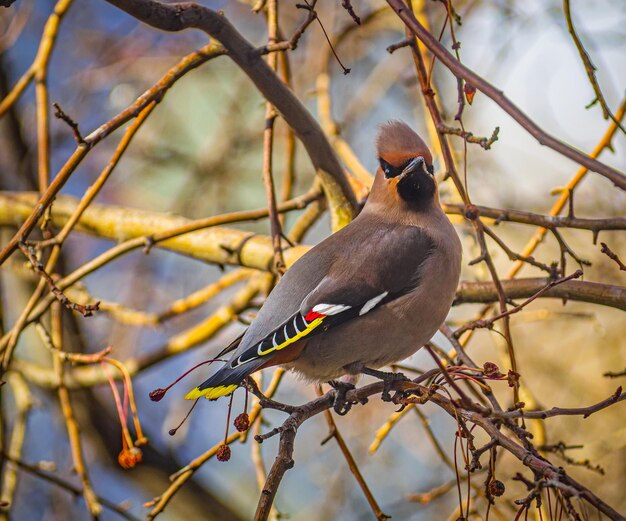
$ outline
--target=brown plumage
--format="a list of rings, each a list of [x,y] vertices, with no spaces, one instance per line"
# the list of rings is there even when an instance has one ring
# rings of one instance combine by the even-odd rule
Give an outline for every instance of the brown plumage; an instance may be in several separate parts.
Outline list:
[[[394,164],[399,165],[409,158],[421,156],[425,159],[427,164],[432,165],[432,157],[426,144],[406,123],[399,121],[391,121],[381,126],[382,127],[376,139],[376,145],[378,157],[381,157]]]
[[[205,382],[188,394],[188,399],[203,396],[212,399],[231,393],[247,375],[263,367],[278,364],[285,365],[311,380],[326,381],[347,374],[358,374],[367,369],[382,367],[410,356],[429,340],[446,317],[454,297],[460,274],[461,246],[455,231],[440,207],[430,152],[421,138],[404,123],[394,121],[381,126],[376,142],[379,165],[370,195],[360,215],[351,223],[314,247],[289,269],[268,298],[227,363]]]

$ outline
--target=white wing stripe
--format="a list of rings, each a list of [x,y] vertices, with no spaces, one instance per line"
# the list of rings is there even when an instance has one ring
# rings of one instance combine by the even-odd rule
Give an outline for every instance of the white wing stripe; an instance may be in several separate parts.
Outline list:
[[[233,368],[243,364],[245,364],[254,360],[258,359],[257,357],[253,357],[247,360],[243,361],[241,359],[243,355],[241,355],[237,360],[236,366],[235,364],[233,367]]]
[[[378,303],[384,299],[388,294],[388,292],[383,292],[383,293],[367,301],[363,307],[361,309],[359,313],[359,317],[365,314],[375,307]]]
[[[317,305],[313,307],[312,311],[325,315],[335,315],[347,310],[352,306],[337,304],[326,304],[322,303]]]

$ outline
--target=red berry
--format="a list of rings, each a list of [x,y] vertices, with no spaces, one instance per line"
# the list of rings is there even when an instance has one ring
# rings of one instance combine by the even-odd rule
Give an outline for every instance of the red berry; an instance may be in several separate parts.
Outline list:
[[[233,423],[235,427],[239,432],[242,432],[247,431],[250,425],[249,418],[248,414],[244,412],[239,415],[235,418]]]
[[[229,460],[231,456],[231,450],[229,446],[227,445],[222,444],[218,449],[216,455],[218,461],[225,462]]]
[[[149,393],[149,396],[151,400],[157,402],[161,400],[165,395],[166,394],[166,390],[161,388],[157,388]]]

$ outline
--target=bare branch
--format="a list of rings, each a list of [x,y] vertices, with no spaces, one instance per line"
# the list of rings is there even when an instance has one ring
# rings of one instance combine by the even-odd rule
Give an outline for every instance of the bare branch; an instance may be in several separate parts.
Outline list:
[[[30,464],[18,459],[13,458],[5,453],[0,453],[0,460],[4,459],[14,464],[22,470],[45,481],[49,482],[70,493],[74,496],[78,496],[83,494],[83,490],[79,487],[51,473],[44,470],[38,465]],[[103,506],[130,521],[139,521],[139,519],[131,514],[123,507],[114,502],[100,496],[96,496],[97,499]]]
[[[572,160],[605,177],[611,181],[622,190],[626,190],[626,175],[580,152],[569,145],[548,134],[506,97],[504,93],[468,68],[463,65],[433,36],[419,23],[411,11],[402,0],[386,0],[400,18],[424,45],[456,76],[466,81],[493,100],[508,114],[543,145],[547,146]]]
[[[552,409],[541,411],[527,411],[522,409],[494,414],[498,417],[505,418],[513,418],[544,419],[557,416],[574,415],[579,415],[585,418],[616,403],[623,401],[626,397],[626,392],[622,392],[622,387],[618,387],[614,393],[609,397],[596,404],[587,407],[573,408],[567,408],[553,407]]]
[[[601,243],[601,252],[608,256],[611,260],[615,261],[621,271],[626,271],[626,267],[617,255],[608,247],[606,243],[602,242]]]
[[[19,247],[28,259],[33,268],[47,283],[53,296],[67,308],[78,312],[85,317],[91,317],[99,308],[99,303],[97,302],[92,305],[83,305],[72,302],[55,283],[51,276],[46,272],[41,262],[37,259],[35,251],[33,247],[22,242],[19,242]]]
[[[551,289],[570,280],[581,277],[583,274],[582,270],[577,270],[576,272],[568,276],[553,280],[550,280],[547,285],[522,303],[516,306],[494,316],[488,319],[483,319],[474,321],[461,327],[454,332],[454,336],[458,338],[466,331],[468,331],[479,328],[491,328],[496,321],[506,316],[509,316],[518,312],[535,300]]]
[[[144,23],[166,31],[179,31],[190,28],[200,29],[219,41],[227,49],[229,57],[245,72],[265,98],[274,106],[304,144],[316,170],[321,170],[330,175],[337,184],[346,200],[342,210],[352,215],[356,212],[357,204],[350,186],[332,148],[329,144],[317,122],[293,93],[276,75],[257,53],[255,48],[232,26],[225,16],[198,4],[191,3],[167,4],[152,0],[108,0],[108,1]]]
[[[334,438],[338,445],[352,473],[357,481],[367,500],[375,516],[378,521],[383,521],[391,517],[382,511],[367,484],[343,437],[337,427],[330,410],[325,410],[324,415],[329,428],[329,438]],[[318,396],[324,396],[320,385],[316,389]]]
[[[410,382],[395,381],[392,385],[393,390],[415,394],[403,400],[405,404],[431,401],[443,409],[454,418],[461,418],[480,427],[491,437],[492,442],[508,451],[526,466],[551,481],[551,485],[571,492],[584,499],[613,520],[623,519],[615,510],[582,485],[566,474],[563,469],[558,468],[529,448],[526,443],[520,444],[505,435],[498,424],[489,417],[495,415],[520,438],[525,439],[529,433],[511,423],[506,413],[492,412],[474,404],[469,404],[465,407],[432,388],[421,387],[420,383],[431,377],[434,373],[430,371]],[[299,427],[308,419],[329,409],[333,406],[335,391],[330,391],[319,398],[297,407],[280,426],[258,440],[261,441],[271,435],[280,434],[278,454],[269,474],[255,514],[255,521],[266,521],[278,487],[286,471],[294,466],[293,454],[296,435]],[[366,398],[383,391],[383,382],[378,382],[347,392],[346,399],[355,403],[363,402]],[[609,406],[626,398],[620,387],[613,396],[594,406],[580,409],[560,409],[565,414],[588,414]],[[517,411],[513,411],[512,417],[522,414]],[[550,415],[559,415],[561,412],[557,412]]]
[[[478,210],[480,216],[495,219],[496,224],[503,222],[514,222],[524,224],[539,226],[548,229],[561,228],[571,228],[588,230],[594,232],[594,235],[603,230],[626,230],[626,218],[620,217],[596,219],[579,218],[567,216],[563,216],[543,215],[522,210],[510,209],[500,209],[477,205],[473,205],[473,209]],[[467,208],[461,204],[442,203],[445,213],[465,216],[467,212]]]
[[[78,123],[77,123],[69,116],[63,111],[58,103],[52,103],[55,110],[54,116],[59,119],[65,122],[69,126],[72,131],[75,140],[79,145],[86,143],[80,132]]]
[[[580,55],[582,61],[590,83],[596,96],[595,100],[600,104],[604,118],[613,120],[618,126],[622,132],[626,133],[626,129],[623,127],[612,113],[607,104],[595,74],[596,68],[592,62],[588,53],[578,35],[574,26],[571,14],[570,4],[570,0],[563,0],[564,12],[568,30]]]
[[[568,299],[613,307],[626,311],[626,287],[591,282],[569,281],[549,289],[541,296],[546,298]],[[492,303],[497,301],[497,292],[493,282],[478,282],[462,281],[457,292],[455,305],[472,302]],[[536,293],[548,284],[549,279],[541,278],[528,278],[522,279],[502,280],[503,291],[509,299],[527,298]]]
[[[477,144],[486,150],[489,150],[494,142],[498,140],[498,136],[500,128],[496,126],[492,134],[489,138],[485,137],[478,137],[473,135],[473,133],[464,131],[464,130],[444,125],[438,127],[439,131],[445,134],[454,135],[459,136],[469,143]]]
[[[112,3],[145,23],[167,31],[178,31],[189,28],[201,29],[221,42],[231,58],[250,78],[262,94],[273,104],[303,143],[331,201],[335,226],[339,228],[351,220],[359,208],[351,187],[335,154],[318,123],[294,94],[267,65],[253,46],[221,14],[197,4],[163,4],[154,0],[111,0]],[[0,252],[0,265],[14,251],[19,240],[25,240],[61,188],[91,148],[105,133],[101,132],[85,137],[86,144],[80,144],[44,193],[30,216],[17,233]]]
[[[355,12],[350,0],[342,0],[342,6],[348,13],[357,25],[361,25],[361,20],[357,14]]]

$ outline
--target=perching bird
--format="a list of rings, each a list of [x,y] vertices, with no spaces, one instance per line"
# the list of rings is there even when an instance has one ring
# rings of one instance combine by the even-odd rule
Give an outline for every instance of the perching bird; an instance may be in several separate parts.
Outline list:
[[[228,362],[207,380],[187,394],[186,399],[206,398],[213,399],[230,394],[253,372],[269,366],[282,365],[302,374],[307,379],[321,382],[330,381],[344,375],[372,374],[379,377],[386,374],[375,369],[407,358],[428,342],[445,319],[453,301],[460,275],[461,245],[456,232],[440,206],[430,151],[420,137],[405,123],[393,121],[381,126],[376,141],[379,165],[370,195],[362,211],[352,222],[311,249],[290,268],[271,293],[252,324],[236,344]]]

